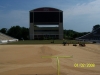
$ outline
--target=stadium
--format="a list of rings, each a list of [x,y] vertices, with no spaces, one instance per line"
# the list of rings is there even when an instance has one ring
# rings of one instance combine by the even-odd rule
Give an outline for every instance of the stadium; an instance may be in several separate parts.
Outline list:
[[[96,42],[100,40],[99,36],[100,32],[100,28],[96,29],[96,30],[89,33],[83,36],[76,38],[76,40],[67,40],[63,38],[63,11],[59,9],[55,8],[47,7],[40,7],[42,8],[37,8],[29,11],[29,32],[30,40],[24,40],[21,41],[17,39],[7,35],[0,33],[0,44],[1,42],[0,49],[0,75],[100,75],[100,46],[99,44],[95,44],[89,42],[91,41],[96,41]],[[58,27],[39,27],[36,25],[58,25]],[[79,43],[85,43],[85,46],[80,46]],[[66,41],[67,41],[65,47],[62,43]],[[52,40],[44,39],[45,38],[49,38],[47,37],[52,38]],[[54,19],[52,18],[54,15],[55,17]],[[53,41],[55,42],[51,43],[53,39]],[[49,17],[48,21],[47,18],[47,17]],[[55,14],[56,14],[58,15],[55,16]],[[50,15],[48,15],[49,13]],[[52,13],[53,15],[51,15]],[[58,40],[55,40],[56,39]],[[67,44],[68,43],[70,44]]]

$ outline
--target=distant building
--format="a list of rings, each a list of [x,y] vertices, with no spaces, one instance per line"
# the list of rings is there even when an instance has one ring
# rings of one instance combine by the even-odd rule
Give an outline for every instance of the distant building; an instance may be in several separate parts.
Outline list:
[[[39,8],[29,11],[29,16],[30,14],[29,18],[30,16],[30,25],[29,29],[30,31],[29,30],[30,34],[29,32],[30,36],[30,39],[43,39],[47,38],[58,39],[63,39],[63,11],[55,8],[47,7],[41,7],[43,8]],[[58,25],[58,27],[48,27],[47,26],[48,25]],[[37,27],[37,25],[42,25],[40,26],[45,25],[46,25],[46,26],[46,27],[41,27]]]

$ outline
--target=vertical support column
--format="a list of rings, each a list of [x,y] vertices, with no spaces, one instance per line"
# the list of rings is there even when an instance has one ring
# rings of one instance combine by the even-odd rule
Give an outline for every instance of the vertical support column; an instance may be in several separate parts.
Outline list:
[[[31,16],[29,16],[30,20],[29,22],[30,22],[29,32],[30,40],[34,39],[34,12],[32,10],[29,15]]]
[[[59,39],[63,39],[63,23],[59,23]]]
[[[34,39],[34,24],[32,23],[30,23],[30,38],[31,40]]]

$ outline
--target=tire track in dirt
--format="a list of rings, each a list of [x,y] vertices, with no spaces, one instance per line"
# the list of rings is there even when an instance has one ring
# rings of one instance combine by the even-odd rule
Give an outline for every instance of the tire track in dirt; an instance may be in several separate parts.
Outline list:
[[[77,71],[81,73],[85,72],[86,73],[100,73],[100,71],[88,69],[86,68],[77,68],[73,66],[65,65],[63,61],[60,61],[60,66],[62,70],[60,71],[63,72],[64,72],[68,75],[70,72],[70,70],[76,71],[77,73]],[[95,50],[90,47],[83,47],[85,48],[81,47],[76,47],[90,52],[91,52],[95,53],[100,54],[99,51],[100,50],[95,49]],[[52,61],[51,64],[52,62],[52,67],[56,69],[57,69],[57,62],[56,58],[52,58],[51,57]],[[58,49],[55,51],[60,51],[62,53],[54,55],[55,56],[59,56],[63,53],[62,52],[61,50],[64,48],[62,48],[58,47],[54,49]],[[96,50],[97,50],[97,51],[96,52]]]
[[[45,56],[46,55],[50,56],[55,55],[60,53],[60,52],[55,50],[50,47],[46,46],[42,46],[41,48],[40,46],[40,53]]]
[[[80,47],[76,46],[76,47],[81,49],[84,50],[91,52],[98,54],[100,54],[100,51],[99,50],[95,50],[89,47]]]
[[[0,65],[0,66],[4,66],[4,68],[0,69],[0,72],[3,72],[17,69],[28,67],[46,67],[51,66],[56,69],[57,69],[57,62],[56,58],[46,58],[44,59],[49,59],[52,61],[49,63],[44,63],[46,62],[41,63],[31,64],[18,64],[6,65],[2,65],[4,64]],[[52,48],[52,46],[43,46],[39,48],[41,49],[40,52],[40,57],[42,55],[46,55],[51,56],[49,55],[59,56],[63,54],[64,55],[66,54],[64,52],[66,51],[62,51],[65,46],[63,48],[59,46]],[[96,73],[100,73],[99,71],[93,70],[82,68],[76,68],[72,66],[67,64],[68,65],[65,64],[66,60],[62,61],[60,61],[60,65],[61,69],[60,71],[62,71],[59,73],[63,72],[67,74],[65,75],[69,75],[70,71],[72,70],[78,72],[76,71],[80,72],[93,73],[98,72]],[[86,50],[87,52],[88,47]],[[56,53],[53,53],[54,51]],[[91,48],[90,51],[91,53]],[[83,47],[82,49],[84,49]],[[70,62],[72,62],[71,60]],[[52,51],[53,49],[53,52]]]
[[[52,47],[46,46],[42,46],[41,48],[41,52],[43,55],[44,56],[58,56],[60,54],[58,53],[62,53],[56,50],[51,48]],[[45,59],[50,59],[51,61],[52,66],[51,64],[51,66],[56,69],[57,69],[56,64],[57,66],[56,61],[57,63],[56,58],[42,58]]]
[[[60,60],[60,69],[61,67],[60,72],[65,72],[67,74],[71,73],[70,72],[70,70],[77,71],[82,73],[86,72],[84,73],[100,73],[100,71],[95,70],[91,70],[87,68],[77,68],[73,66],[74,67],[67,65],[65,65],[65,62],[61,62]],[[56,59],[52,59],[52,63],[51,61],[52,65],[52,67],[56,69],[57,69],[57,64]]]
[[[47,56],[61,56],[59,55],[63,52],[60,50],[59,51],[59,47],[57,48],[56,46],[56,49],[52,49],[52,47],[50,46],[42,46],[41,48],[43,54],[45,54],[43,55],[48,54]],[[51,59],[52,68],[53,66],[56,70],[57,68],[57,59],[55,58],[44,58],[47,59]],[[49,51],[49,53],[46,53],[46,51]],[[61,48],[60,47],[60,49],[61,49]]]
[[[92,70],[87,68],[76,68],[76,67],[72,66],[71,65],[69,66],[69,65],[66,65],[64,63],[66,62],[66,60],[60,61],[60,66],[62,70],[61,70],[61,72],[66,72],[66,74],[69,74],[70,73],[70,70],[76,71],[76,72],[78,71],[78,72],[83,73],[84,71],[85,73],[100,73],[100,71],[97,71],[97,70]],[[51,63],[52,63],[52,66],[53,68],[57,69],[57,60],[55,58],[52,58],[52,62]],[[99,54],[97,51],[94,50],[92,50],[92,48],[88,47],[87,48],[83,48],[83,47],[81,49],[85,49],[87,51],[95,53],[94,52],[96,53]],[[59,47],[55,49],[58,49],[57,51],[62,51],[60,49],[58,49]],[[61,54],[58,54],[54,56],[60,56]],[[72,62],[72,60],[69,61]],[[79,46],[78,48],[80,48]],[[97,49],[96,49],[97,50]],[[91,50],[92,50],[92,51]],[[64,61],[65,61],[65,62]]]
[[[19,65],[15,64],[9,65],[0,65],[1,66],[7,66],[7,67],[0,69],[0,73],[3,72],[12,70],[21,68],[30,67],[45,67],[53,65],[50,63],[38,63],[36,64],[23,64]]]
[[[100,49],[97,49],[93,47],[92,48],[88,46],[86,46],[87,48],[92,49],[95,51],[96,51],[100,52]]]
[[[43,67],[52,66],[52,63],[38,63],[36,64],[19,64],[21,65],[17,64],[7,65],[0,65],[2,68],[4,66],[4,68],[0,69],[0,72],[3,72],[16,69],[28,67]],[[47,55],[51,56],[54,55],[61,53],[58,51],[56,51],[51,48],[47,46],[41,46],[39,51],[39,55],[41,55],[41,57]],[[48,58],[47,57],[47,59],[48,59]],[[50,60],[51,60],[51,59],[50,58]]]

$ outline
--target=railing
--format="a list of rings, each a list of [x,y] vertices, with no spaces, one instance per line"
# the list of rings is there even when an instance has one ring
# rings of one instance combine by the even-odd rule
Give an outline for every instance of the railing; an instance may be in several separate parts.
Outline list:
[[[45,35],[48,34],[46,35],[53,34],[59,34],[59,32],[34,32],[34,34],[41,34]]]

